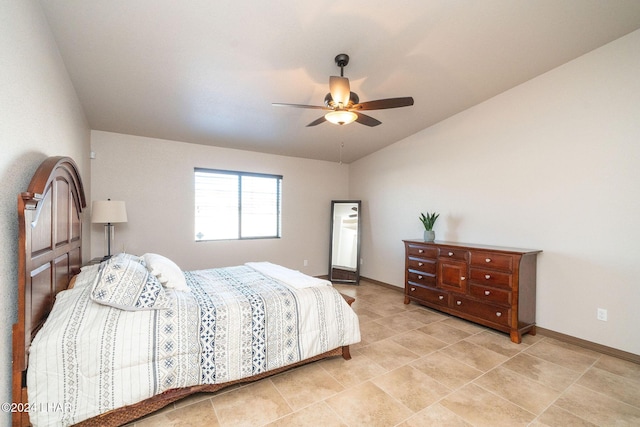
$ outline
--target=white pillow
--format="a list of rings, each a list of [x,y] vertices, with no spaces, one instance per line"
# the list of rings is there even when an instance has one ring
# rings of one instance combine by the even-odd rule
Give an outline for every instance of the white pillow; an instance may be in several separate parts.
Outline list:
[[[148,270],[157,277],[160,282],[167,288],[182,291],[189,291],[189,287],[187,286],[185,277],[179,266],[169,259],[161,255],[152,253],[147,253],[143,255]]]
[[[127,260],[135,261],[145,266],[145,262],[143,257],[135,255],[122,252],[116,254],[111,257],[114,258],[119,258]]]

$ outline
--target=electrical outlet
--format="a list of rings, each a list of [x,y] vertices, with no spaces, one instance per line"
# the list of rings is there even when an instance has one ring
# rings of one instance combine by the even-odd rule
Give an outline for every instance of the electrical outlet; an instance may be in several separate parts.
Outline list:
[[[597,311],[597,319],[601,321],[607,321],[607,310],[602,308],[598,308]]]
[[[308,260],[305,259],[303,262],[303,266],[308,266]]]

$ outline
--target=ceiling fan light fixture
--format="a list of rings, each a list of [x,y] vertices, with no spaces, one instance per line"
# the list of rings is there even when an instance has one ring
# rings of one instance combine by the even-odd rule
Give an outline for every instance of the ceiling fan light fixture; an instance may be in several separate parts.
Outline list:
[[[358,117],[356,113],[349,111],[341,110],[336,111],[332,111],[326,114],[325,117],[326,120],[334,124],[341,125],[349,124],[355,121]]]

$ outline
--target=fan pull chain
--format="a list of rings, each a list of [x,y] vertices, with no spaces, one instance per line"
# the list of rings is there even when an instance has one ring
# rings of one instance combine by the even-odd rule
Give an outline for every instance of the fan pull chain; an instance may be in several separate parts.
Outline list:
[[[342,159],[342,154],[344,146],[344,142],[341,142],[341,144],[339,152],[339,164],[341,165],[343,164]]]

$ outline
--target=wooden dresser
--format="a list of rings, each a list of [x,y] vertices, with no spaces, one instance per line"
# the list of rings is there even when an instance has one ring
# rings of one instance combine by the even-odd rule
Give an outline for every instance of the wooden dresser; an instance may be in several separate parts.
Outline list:
[[[516,343],[520,343],[525,332],[535,336],[536,290],[536,257],[540,250],[521,249],[441,241],[427,242],[420,240],[404,240],[406,254],[405,269],[405,294],[404,303],[408,305],[412,301],[510,334],[511,340]]]

